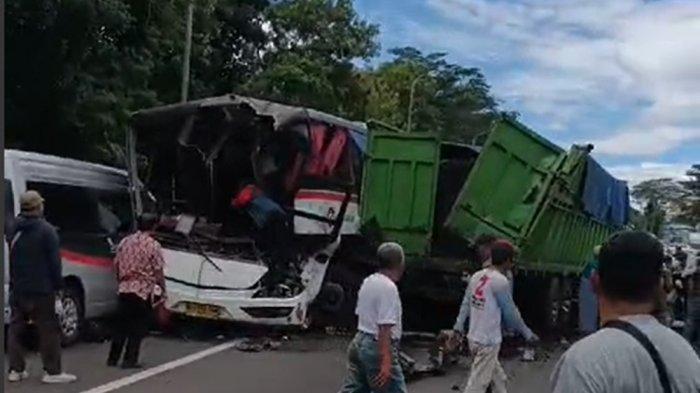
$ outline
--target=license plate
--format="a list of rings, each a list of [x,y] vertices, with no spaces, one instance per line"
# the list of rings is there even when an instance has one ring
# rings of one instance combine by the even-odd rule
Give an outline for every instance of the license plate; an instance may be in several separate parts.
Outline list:
[[[192,303],[187,303],[186,305],[185,314],[191,317],[199,318],[212,319],[218,319],[220,314],[220,307],[212,305]]]

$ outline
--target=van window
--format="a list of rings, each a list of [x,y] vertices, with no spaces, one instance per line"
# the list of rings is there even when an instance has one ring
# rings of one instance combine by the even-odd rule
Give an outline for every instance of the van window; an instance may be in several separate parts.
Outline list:
[[[36,182],[31,182],[27,184],[28,189],[33,189],[41,193],[46,201],[45,208],[45,218],[63,233],[85,233],[113,235],[130,229],[132,219],[130,197],[126,189],[109,191],[84,187]]]

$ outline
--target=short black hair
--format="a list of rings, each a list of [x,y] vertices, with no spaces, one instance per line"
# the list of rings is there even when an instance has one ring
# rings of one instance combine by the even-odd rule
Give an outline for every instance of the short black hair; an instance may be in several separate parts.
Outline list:
[[[601,288],[605,295],[612,299],[637,303],[646,303],[654,300],[658,293],[664,256],[663,244],[650,233],[639,231],[625,231],[614,235],[601,247],[598,272],[600,280]]]
[[[159,219],[157,215],[148,213],[144,213],[137,217],[137,229],[141,231],[146,231],[154,229]]]
[[[515,247],[509,242],[505,240],[498,240],[493,243],[491,250],[491,261],[495,266],[499,266],[515,257]]]

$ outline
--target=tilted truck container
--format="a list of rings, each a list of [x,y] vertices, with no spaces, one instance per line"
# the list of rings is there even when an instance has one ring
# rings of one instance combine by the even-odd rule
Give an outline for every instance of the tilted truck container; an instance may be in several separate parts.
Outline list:
[[[604,171],[589,155],[592,146],[574,146],[567,152],[516,121],[503,119],[495,122],[486,143],[481,147],[442,142],[437,136],[425,133],[399,133],[371,127],[361,195],[361,219],[366,228],[377,228],[383,239],[401,242],[409,256],[408,271],[402,286],[403,295],[419,309],[442,310],[438,323],[444,325],[454,318],[464,287],[459,278],[464,267],[478,268],[469,264],[471,243],[481,234],[491,234],[511,240],[520,250],[516,283],[516,298],[532,320],[546,322],[547,327],[553,327],[563,322],[571,307],[577,281],[576,277],[592,256],[593,247],[626,224],[629,206],[627,186]],[[428,327],[421,316],[412,321],[416,328]]]

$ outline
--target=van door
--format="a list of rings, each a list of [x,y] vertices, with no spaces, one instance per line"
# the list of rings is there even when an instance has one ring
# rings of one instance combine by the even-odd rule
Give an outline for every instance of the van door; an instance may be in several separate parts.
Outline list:
[[[378,225],[384,237],[402,243],[407,254],[423,254],[429,252],[432,233],[440,151],[438,138],[431,134],[372,132],[370,138],[368,157],[365,162],[361,202],[362,206],[362,224]]]
[[[122,235],[129,231],[131,226],[131,201],[126,187],[115,187],[111,189],[33,181],[27,183],[27,188],[39,191],[46,201],[45,214],[47,221],[57,227],[61,243],[61,254],[63,261],[64,277],[73,276],[80,279],[84,292],[85,317],[90,318],[103,315],[114,310],[117,298],[117,288],[113,265],[113,245],[118,243]]]

